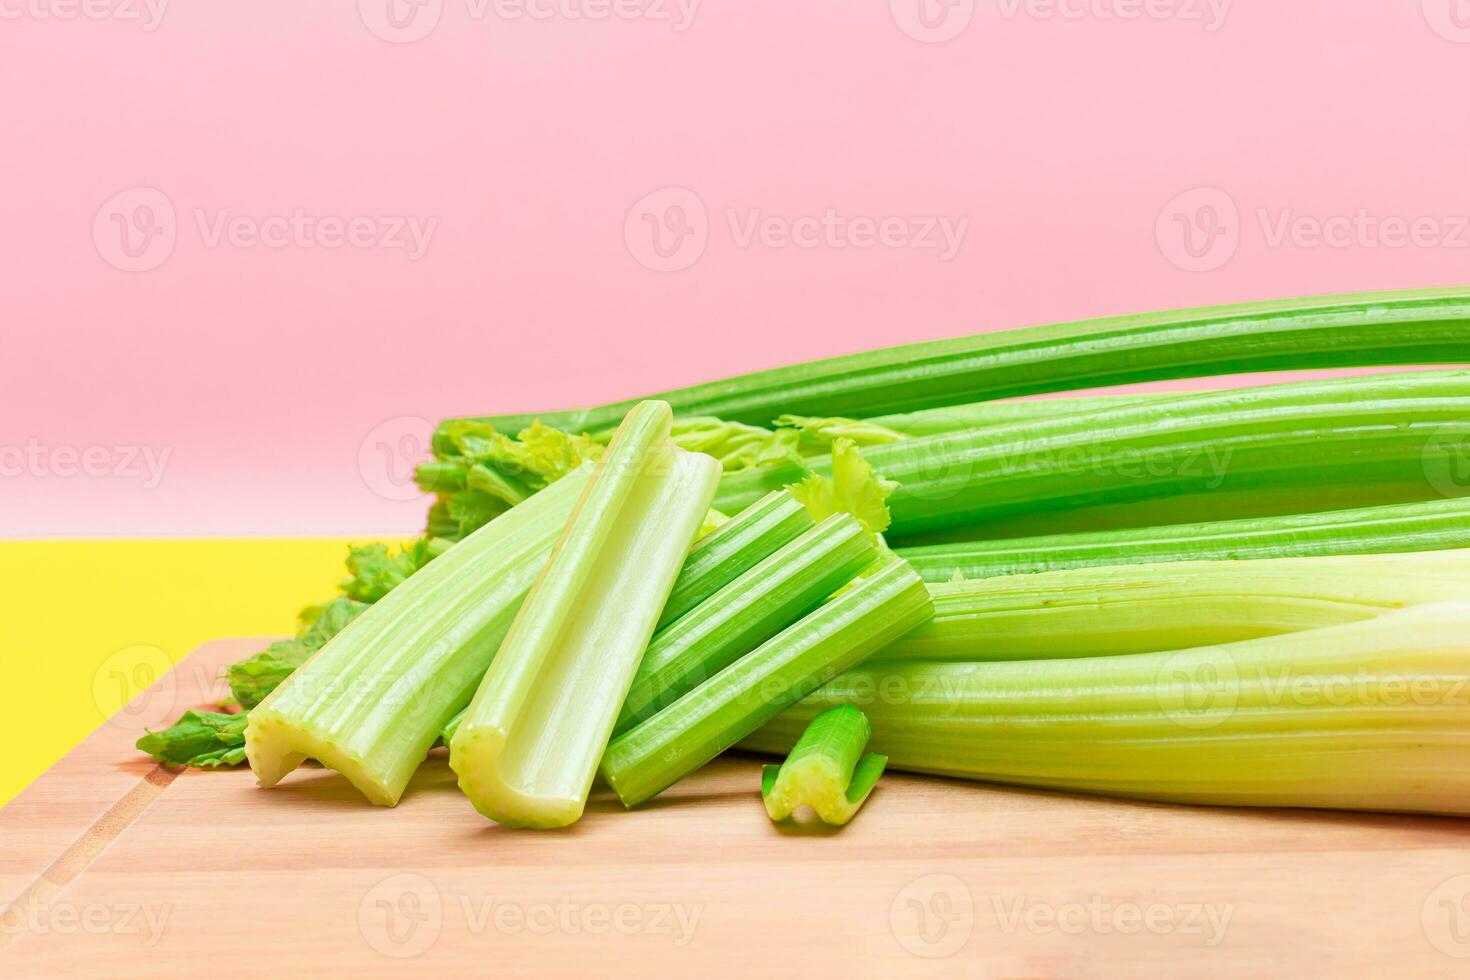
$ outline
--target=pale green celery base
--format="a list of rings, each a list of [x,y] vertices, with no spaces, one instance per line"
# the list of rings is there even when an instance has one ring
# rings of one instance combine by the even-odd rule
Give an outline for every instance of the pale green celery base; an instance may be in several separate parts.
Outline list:
[[[338,742],[328,737],[318,736],[255,709],[247,725],[247,734],[254,751],[251,757],[251,765],[261,786],[267,788],[274,786],[308,759],[315,759],[327,767],[340,773],[373,804],[392,807],[399,802],[404,785],[422,760],[422,755],[404,773],[401,766],[396,772],[385,772],[373,769],[362,757],[342,750]]]
[[[682,560],[711,500],[720,472],[715,459],[672,449],[656,452],[637,479],[639,486],[617,513],[570,608],[572,613],[556,624],[544,658],[531,663],[510,662],[519,621],[497,662],[522,685],[516,698],[506,703],[497,667],[491,671],[451,743],[450,763],[465,794],[482,815],[510,826],[548,829],[569,825],[580,818],[604,747]]]
[[[1119,655],[1227,643],[1359,621],[1414,604],[1470,599],[1470,550],[1456,549],[1425,553],[1199,562],[1086,568],[930,585],[936,603],[936,617],[881,652],[880,659],[995,661]]]
[[[813,716],[838,703],[861,706],[874,728],[870,749],[887,754],[894,768],[1023,786],[1184,803],[1332,808],[1470,815],[1470,604],[1428,604],[1369,621],[1264,640],[1194,650],[1081,660],[983,664],[874,662],[845,674],[741,743],[743,748],[774,753],[790,749]]]

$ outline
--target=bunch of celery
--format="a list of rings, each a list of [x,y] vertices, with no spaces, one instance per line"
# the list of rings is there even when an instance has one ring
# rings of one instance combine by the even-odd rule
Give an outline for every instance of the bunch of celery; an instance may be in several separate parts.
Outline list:
[[[871,663],[833,681],[741,743],[756,751],[785,752],[816,715],[842,704],[861,704],[873,726],[872,746],[895,768],[1033,787],[1190,803],[1322,807],[1470,815],[1470,603],[1432,603],[1353,623],[1218,646],[1094,658],[982,663],[912,661]]]

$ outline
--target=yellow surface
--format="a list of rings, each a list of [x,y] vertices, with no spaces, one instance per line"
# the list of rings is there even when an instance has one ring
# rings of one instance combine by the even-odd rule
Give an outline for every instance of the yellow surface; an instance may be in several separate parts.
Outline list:
[[[124,541],[0,542],[0,594],[6,619],[0,657],[0,806],[7,802],[130,699],[204,641],[223,636],[282,635],[294,632],[296,612],[305,605],[332,597],[344,574],[345,540],[194,540],[186,541]]]

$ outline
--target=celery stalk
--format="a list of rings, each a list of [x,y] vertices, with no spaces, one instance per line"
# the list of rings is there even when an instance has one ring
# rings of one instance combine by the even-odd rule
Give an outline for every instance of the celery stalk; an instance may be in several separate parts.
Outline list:
[[[1362,620],[1411,605],[1435,601],[1470,600],[1470,549],[1439,552],[1095,567],[931,585],[936,616],[876,655],[874,659],[993,661],[1118,655],[1231,642]]]
[[[655,636],[644,655],[613,732],[621,734],[660,711],[809,612],[875,560],[879,552],[865,528],[849,514],[835,514],[759,563]]]
[[[671,412],[666,403],[648,401],[631,411],[609,447],[543,573],[529,595],[450,744],[450,762],[466,795],[483,815],[508,825],[544,828],[567,826],[580,818],[600,759],[620,708],[684,558],[708,508],[721,469],[713,458],[679,450],[670,440]]]
[[[864,455],[876,471],[900,485],[888,501],[895,534],[904,535],[1009,515],[1207,492],[1408,481],[1419,484],[1419,500],[1444,495],[1465,440],[1470,440],[1470,371],[1439,371],[1282,384],[1244,390],[1183,394],[1163,404],[1128,405],[1096,412],[909,440],[869,448]],[[766,480],[790,476],[749,469],[724,479],[716,505],[727,510],[764,493]],[[832,464],[826,456],[808,460],[816,472],[827,472]]]
[[[652,717],[614,739],[602,759],[603,776],[628,807],[646,801],[725,750],[796,701],[930,617],[933,606],[920,578],[901,561],[891,560],[836,595],[826,603]]]
[[[781,414],[864,417],[1015,396],[1171,378],[1306,368],[1470,363],[1470,290],[1451,288],[1308,298],[1133,315],[922,342],[787,366],[668,392],[657,396],[671,403],[681,417],[697,415],[764,426]],[[586,409],[484,418],[503,431],[514,431],[536,419],[565,430],[595,432],[614,427],[633,401]]]
[[[928,582],[944,582],[958,575],[970,579],[1103,565],[1230,559],[1234,560],[1419,551],[1470,547],[1470,498],[1455,498],[1326,512],[1130,529],[959,542],[897,549]]]
[[[863,704],[873,728],[872,750],[887,754],[893,768],[1043,788],[1187,803],[1318,807],[1470,815],[1470,605],[1456,602],[1422,605],[1361,622],[1218,646],[1091,659],[974,663],[875,663],[847,672],[743,742],[741,747],[779,753],[791,746],[812,718],[836,704]]]
[[[570,474],[524,504],[490,522],[407,579],[349,623],[252,710],[245,733],[245,751],[262,786],[273,786],[309,757],[344,774],[372,803],[393,806],[438,735],[442,725],[468,702],[587,483],[591,469]]]
[[[762,770],[762,796],[769,818],[778,822],[790,818],[800,807],[810,806],[824,823],[842,826],[851,820],[873,789],[887,762],[886,757],[875,753],[862,754],[871,734],[871,727],[861,711],[849,705],[841,705],[819,714],[801,735],[784,763],[778,766],[764,766]]]
[[[771,554],[814,527],[816,523],[804,506],[784,491],[774,491],[750,505],[696,543],[687,556],[657,625],[662,629],[707,599]]]

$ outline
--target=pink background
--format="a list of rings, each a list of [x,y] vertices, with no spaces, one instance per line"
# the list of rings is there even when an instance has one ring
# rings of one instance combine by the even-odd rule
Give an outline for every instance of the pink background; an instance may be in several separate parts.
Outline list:
[[[46,465],[11,460],[0,486],[0,535],[358,533],[414,530],[424,509],[400,487],[423,418],[600,401],[810,357],[984,329],[1147,309],[1289,295],[1465,282],[1470,238],[1455,219],[1470,213],[1469,45],[1448,1],[1237,0],[1214,31],[1205,0],[1152,0],[1169,17],[1105,18],[1115,0],[1070,0],[1079,17],[1043,17],[1047,4],[929,0],[927,29],[911,0],[704,0],[684,31],[660,19],[572,19],[577,0],[540,0],[550,19],[475,17],[469,0],[428,0],[434,29],[413,44],[384,41],[384,1],[171,2],[153,31],[134,19],[61,19],[75,0],[8,0],[0,6],[0,304],[0,448],[34,446]],[[727,215],[820,216],[828,209],[846,217],[968,220],[960,251],[945,261],[932,248],[741,245]],[[196,217],[289,215],[297,207],[313,217],[438,220],[422,258],[389,248],[208,244]],[[1358,231],[1330,246],[1300,235],[1273,243],[1269,227],[1284,215],[1424,219],[1418,240],[1391,247]],[[174,210],[172,252],[147,271],[125,271],[113,216],[137,219],[153,187]],[[675,202],[707,244],[687,268],[657,272],[635,202],[667,187],[648,213],[676,223]],[[170,453],[157,487],[121,472],[127,445]],[[107,473],[56,475],[61,448],[108,452]],[[1175,214],[1222,232],[1200,257],[1184,251]]]

